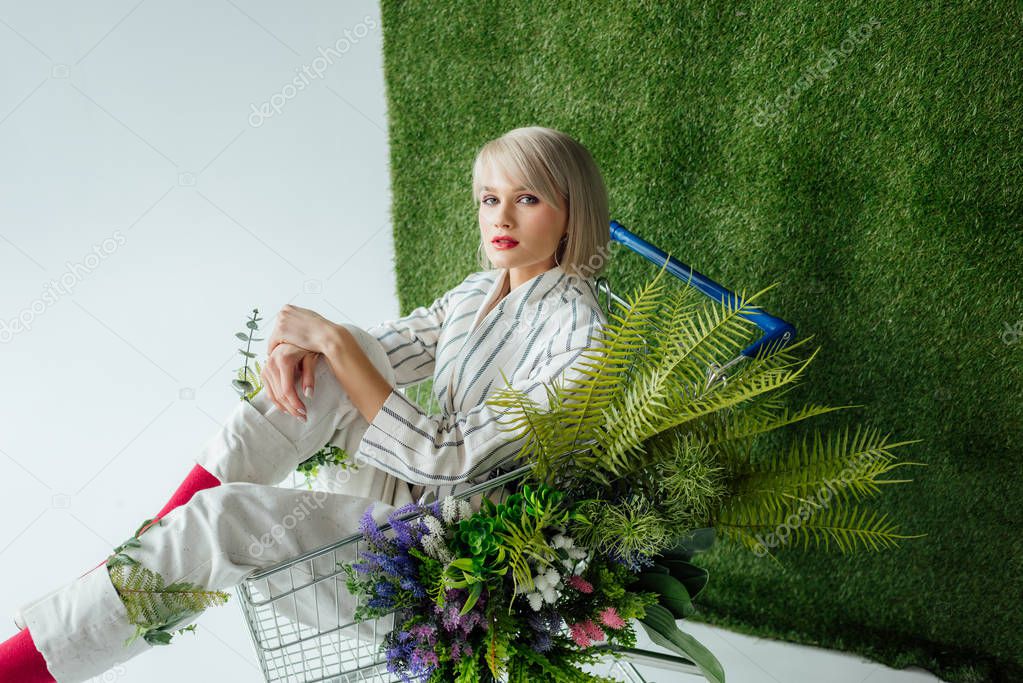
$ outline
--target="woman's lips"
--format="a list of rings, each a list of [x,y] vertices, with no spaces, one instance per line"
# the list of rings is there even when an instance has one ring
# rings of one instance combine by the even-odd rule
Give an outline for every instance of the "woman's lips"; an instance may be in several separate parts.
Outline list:
[[[497,249],[501,250],[513,248],[513,247],[517,246],[518,242],[514,240],[507,238],[500,238],[492,241],[493,246]]]

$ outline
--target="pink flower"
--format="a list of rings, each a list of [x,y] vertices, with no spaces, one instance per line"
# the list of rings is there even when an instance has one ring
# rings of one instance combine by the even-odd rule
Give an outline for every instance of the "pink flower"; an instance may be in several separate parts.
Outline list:
[[[591,644],[591,640],[582,622],[578,623],[572,624],[569,627],[571,636],[575,643],[581,648],[586,648]]]
[[[581,628],[583,629],[589,639],[595,642],[601,641],[605,638],[605,634],[596,623],[589,619],[588,619],[580,623]]]
[[[613,629],[619,629],[625,626],[626,623],[617,612],[614,607],[608,607],[599,613],[600,620],[604,625]]]
[[[568,585],[585,594],[589,594],[593,592],[594,588],[590,583],[578,575],[572,575],[565,581]]]

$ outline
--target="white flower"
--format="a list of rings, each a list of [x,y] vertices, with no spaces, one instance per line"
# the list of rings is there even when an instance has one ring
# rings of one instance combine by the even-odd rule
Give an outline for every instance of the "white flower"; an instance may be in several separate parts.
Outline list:
[[[585,549],[581,548],[569,548],[567,551],[569,558],[575,560],[579,560],[583,559],[587,557],[588,553]]]
[[[548,586],[552,588],[556,586],[559,582],[561,580],[561,576],[558,572],[554,567],[549,567],[546,571],[544,575]]]
[[[446,524],[451,525],[455,524],[461,520],[470,518],[473,514],[472,506],[466,501],[457,499],[452,496],[447,496],[441,503],[441,510],[443,519]]]
[[[431,534],[422,536],[421,540],[424,550],[429,556],[439,561],[447,563],[454,559],[446,547],[442,537]]]
[[[561,579],[561,575],[553,567],[549,567],[544,573],[534,576],[534,583],[538,591],[555,588]]]
[[[555,603],[560,596],[560,592],[553,589],[554,588],[549,588],[542,591],[542,595],[544,600],[549,604]]]
[[[428,530],[429,534],[441,538],[443,538],[445,534],[445,528],[441,521],[431,515],[424,515],[423,521]]]
[[[573,547],[574,543],[573,539],[564,535],[559,533],[552,538],[552,546],[557,549],[563,548],[567,550]]]
[[[539,611],[542,606],[542,597],[540,593],[535,592],[531,592],[526,596],[530,606],[534,611]]]
[[[450,525],[456,523],[458,520],[458,509],[457,500],[452,496],[448,496],[443,499],[441,505],[442,517],[445,523]]]

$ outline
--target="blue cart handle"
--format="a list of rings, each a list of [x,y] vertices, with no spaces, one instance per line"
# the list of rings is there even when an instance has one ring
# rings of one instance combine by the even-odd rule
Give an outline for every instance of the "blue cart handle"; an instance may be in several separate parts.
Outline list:
[[[723,303],[727,301],[731,308],[736,309],[742,305],[742,300],[735,294],[704,275],[694,270],[631,232],[615,220],[611,220],[610,225],[612,239],[623,244],[659,267],[664,266],[667,258],[666,269],[675,276],[696,288],[712,300]],[[751,312],[739,314],[754,323],[764,332],[763,336],[742,351],[741,356],[754,357],[765,344],[777,345],[776,350],[792,341],[796,334],[795,326],[782,319],[771,315],[756,306],[750,306]]]

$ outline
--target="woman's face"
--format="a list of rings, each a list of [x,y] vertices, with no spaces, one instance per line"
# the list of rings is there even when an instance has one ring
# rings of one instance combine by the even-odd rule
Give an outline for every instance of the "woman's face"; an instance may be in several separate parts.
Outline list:
[[[479,212],[479,224],[485,252],[491,263],[497,268],[519,269],[523,273],[539,274],[555,266],[554,254],[567,225],[567,212],[564,201],[561,208],[555,208],[537,195],[529,192],[491,166],[482,173]],[[506,236],[514,242],[495,243],[494,238]]]

